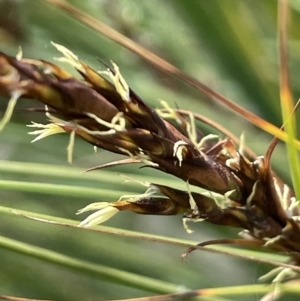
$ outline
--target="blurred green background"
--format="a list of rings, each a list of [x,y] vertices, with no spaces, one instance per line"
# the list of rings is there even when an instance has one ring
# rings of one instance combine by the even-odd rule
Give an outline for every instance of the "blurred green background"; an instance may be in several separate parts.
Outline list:
[[[178,67],[239,104],[278,126],[282,124],[279,101],[277,50],[277,1],[243,0],[193,0],[189,1],[177,0],[94,0],[84,1],[74,0],[69,2],[171,62]],[[0,135],[0,180],[69,185],[69,190],[63,193],[51,188],[43,187],[39,191],[28,184],[27,187],[0,185],[0,206],[29,211],[80,221],[85,217],[75,215],[77,210],[94,201],[114,201],[125,192],[143,192],[143,187],[135,183],[124,183],[124,178],[119,174],[126,174],[137,180],[161,182],[175,186],[184,184],[175,179],[149,169],[139,169],[138,165],[117,168],[85,174],[79,173],[85,169],[120,157],[101,150],[94,154],[93,148],[80,140],[76,140],[73,165],[67,164],[68,135],[56,135],[32,144],[26,125],[33,121],[46,123],[44,114],[26,112],[24,108],[38,105],[34,101],[20,100],[11,122]],[[259,155],[263,155],[271,139],[269,135],[263,133],[232,112],[183,83],[158,71],[135,55],[42,0],[0,0],[0,50],[14,56],[21,45],[25,57],[53,61],[53,57],[60,56],[51,45],[51,41],[64,45],[97,70],[104,69],[96,58],[117,63],[129,85],[148,103],[155,107],[160,107],[159,99],[166,100],[170,105],[200,113],[222,124],[239,136],[244,130],[247,142]],[[96,268],[98,264],[175,284],[176,290],[248,284],[256,284],[259,277],[269,270],[269,266],[205,252],[196,252],[191,255],[188,263],[182,262],[180,256],[184,248],[169,245],[45,224],[7,213],[0,209],[0,235],[12,239],[92,263]],[[139,297],[154,294],[148,291],[131,287],[80,269],[69,268],[64,265],[35,258],[0,242],[0,293],[32,298],[78,300]],[[107,222],[108,226],[200,242],[211,239],[230,237],[235,238],[240,229],[232,229],[201,223],[190,225],[195,230],[193,234],[187,234],[182,225],[181,216],[169,217],[141,216],[122,212]],[[295,0],[291,3],[290,43],[290,66],[292,87],[296,100],[300,94],[299,77],[300,59],[300,1]],[[273,158],[274,169],[289,183],[290,179],[284,145],[279,144]],[[0,117],[4,113],[8,99],[0,98]],[[259,300],[255,294],[242,300]],[[288,296],[286,300],[299,300],[294,296]],[[77,192],[82,186],[82,193]]]

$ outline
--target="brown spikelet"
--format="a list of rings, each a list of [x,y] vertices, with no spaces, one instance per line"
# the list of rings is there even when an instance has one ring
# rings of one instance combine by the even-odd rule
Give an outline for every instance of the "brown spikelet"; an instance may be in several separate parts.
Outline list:
[[[68,133],[74,133],[95,146],[117,153],[129,156],[134,160],[182,179],[189,185],[197,186],[210,192],[212,194],[202,194],[180,190],[156,184],[150,184],[151,192],[132,199],[120,201],[109,205],[119,210],[129,210],[137,213],[166,215],[183,213],[187,219],[203,219],[212,223],[243,228],[253,238],[266,241],[266,246],[276,249],[283,248],[288,251],[300,252],[300,229],[297,221],[298,211],[294,206],[292,211],[289,209],[294,201],[292,191],[271,171],[269,157],[247,158],[238,151],[233,141],[229,138],[221,140],[206,140],[200,131],[190,129],[194,126],[180,111],[168,109],[170,114],[175,116],[176,122],[171,123],[162,117],[164,111],[151,109],[127,84],[116,65],[101,74],[97,73],[81,61],[65,47],[54,44],[65,55],[65,59],[77,69],[83,79],[77,79],[61,68],[49,62],[13,58],[3,53],[0,54],[0,91],[2,95],[11,95],[18,90],[24,98],[33,98],[45,104],[52,113],[52,122],[55,126]],[[86,226],[93,223],[89,220],[82,223]]]

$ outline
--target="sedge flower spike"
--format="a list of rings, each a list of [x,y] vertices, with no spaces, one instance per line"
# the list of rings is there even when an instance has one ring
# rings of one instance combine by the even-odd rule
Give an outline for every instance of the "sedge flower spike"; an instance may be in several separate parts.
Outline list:
[[[33,122],[30,127],[38,128],[29,134],[37,135],[33,142],[58,133],[66,133],[70,135],[67,160],[71,161],[75,137],[80,137],[98,149],[130,157],[127,161],[131,163],[141,162],[145,165],[178,178],[188,184],[186,188],[179,189],[156,183],[148,183],[146,193],[134,195],[127,195],[114,202],[94,203],[82,209],[79,213],[93,210],[94,212],[80,223],[80,227],[90,227],[105,222],[120,211],[129,211],[140,214],[165,215],[183,214],[185,228],[189,231],[186,221],[202,221],[219,225],[243,228],[243,237],[248,240],[249,244],[253,241],[268,249],[284,251],[291,255],[291,261],[299,265],[300,243],[300,232],[299,203],[290,187],[272,171],[270,164],[270,156],[248,156],[243,136],[238,148],[232,135],[218,124],[209,122],[219,133],[218,135],[204,134],[197,125],[204,119],[193,113],[170,108],[166,102],[162,102],[164,108],[155,110],[148,105],[129,87],[116,64],[112,63],[112,68],[102,72],[97,72],[82,62],[73,52],[58,44],[52,44],[64,55],[59,60],[67,63],[76,68],[81,78],[75,77],[62,68],[50,62],[24,59],[21,54],[16,58],[0,52],[0,95],[10,98],[6,112],[0,123],[0,129],[4,128],[10,119],[19,97],[37,100],[46,106],[45,113],[50,123],[45,125]],[[283,271],[277,281],[289,275],[288,271]],[[110,165],[122,164],[121,160]]]

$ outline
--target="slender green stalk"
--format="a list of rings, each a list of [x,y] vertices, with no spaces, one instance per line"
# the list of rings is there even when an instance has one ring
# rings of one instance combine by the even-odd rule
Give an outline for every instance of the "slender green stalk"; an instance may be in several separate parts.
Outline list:
[[[204,289],[194,290],[178,293],[166,295],[155,296],[147,298],[125,299],[119,299],[119,301],[125,301],[129,300],[134,301],[157,301],[180,300],[189,300],[192,298],[198,297],[199,300],[214,301],[224,301],[228,300],[221,297],[228,296],[242,296],[270,294],[274,294],[272,297],[278,296],[280,293],[285,292],[292,294],[298,294],[300,291],[299,285],[291,283],[288,284],[266,285],[261,284],[247,285],[220,287]],[[8,298],[5,300],[18,301],[27,301],[25,300],[15,300]],[[273,298],[269,298],[265,300],[276,300]]]
[[[43,176],[59,178],[73,179],[77,179],[81,181],[86,180],[94,180],[98,182],[100,181],[104,183],[108,182],[114,184],[120,183],[123,178],[113,177],[111,172],[106,170],[102,170],[99,172],[93,172],[83,173],[83,170],[75,167],[66,166],[62,165],[46,164],[36,163],[23,162],[9,161],[0,160],[0,172],[19,174]],[[142,175],[138,177],[141,177],[146,179],[146,177]],[[131,185],[136,187],[136,184]]]
[[[0,247],[15,252],[56,264],[60,266],[64,266],[85,274],[107,281],[148,291],[158,293],[170,293],[175,292],[179,289],[176,285],[166,282],[128,272],[98,264],[74,258],[43,248],[0,236]]]
[[[286,144],[287,150],[288,159],[291,172],[291,176],[296,197],[299,201],[300,197],[300,163],[298,150],[295,148],[294,140],[297,136],[296,129],[296,118],[295,114],[292,114],[293,110],[293,98],[292,93],[290,88],[290,84],[288,66],[288,35],[287,31],[288,27],[288,0],[280,0],[278,3],[278,28],[280,56],[280,93],[282,116],[283,121],[285,124],[285,130],[288,135],[288,139]]]
[[[220,296],[225,296],[229,295],[232,296],[237,295],[235,296],[242,295],[240,296],[246,295],[250,295],[254,293],[257,294],[263,294],[267,293],[271,291],[272,287],[260,284],[256,285],[250,285],[232,286],[219,288],[215,288],[199,290],[200,294],[200,295],[204,295],[209,296],[207,295]],[[299,285],[283,284],[277,287],[282,291],[280,292],[287,292],[291,293],[298,294],[300,293],[300,289]]]
[[[84,173],[82,169],[67,166],[50,164],[33,163],[25,162],[8,161],[0,160],[0,173],[10,173],[24,175],[41,176],[59,178],[64,178],[70,180],[91,181],[95,181],[103,183],[108,183],[112,185],[118,185],[124,181],[124,178],[116,173],[116,176],[113,176],[111,171],[104,170]],[[156,182],[160,182],[162,181],[167,185],[174,186],[174,181],[177,180],[176,187],[181,187],[185,190],[186,184],[180,181],[174,177],[161,173],[159,178],[156,173],[155,178],[148,175],[138,175],[131,173],[126,172],[126,178],[137,179],[142,182],[148,182],[152,180]],[[127,188],[131,190],[137,190],[137,183],[133,181],[129,181],[125,183]]]
[[[105,198],[112,198],[117,199],[123,194],[131,194],[127,191],[121,191],[116,189],[112,190],[98,188],[98,189],[83,187],[64,185],[53,184],[32,182],[8,181],[4,180],[0,180],[0,189],[5,190],[10,190],[26,192],[30,192],[39,194],[43,194],[61,196],[77,197],[84,198],[97,198],[105,196]]]

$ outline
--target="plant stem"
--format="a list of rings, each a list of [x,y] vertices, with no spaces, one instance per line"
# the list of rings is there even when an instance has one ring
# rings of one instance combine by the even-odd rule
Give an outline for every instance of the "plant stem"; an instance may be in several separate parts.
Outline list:
[[[175,292],[179,289],[176,285],[162,281],[128,272],[98,264],[74,258],[43,248],[35,246],[8,238],[0,236],[0,247],[15,252],[26,255],[52,263],[56,264],[60,266],[64,266],[88,275],[107,281],[124,285],[151,292],[160,293],[165,294]]]
[[[118,199],[121,195],[126,194],[130,194],[130,192],[126,191],[102,189],[99,188],[97,189],[86,187],[71,186],[67,185],[63,185],[44,183],[31,182],[19,181],[12,181],[0,180],[0,189],[19,191],[25,192],[38,193],[43,194],[60,196],[92,198],[97,198],[105,196],[105,198],[111,198]]]

